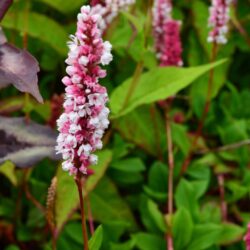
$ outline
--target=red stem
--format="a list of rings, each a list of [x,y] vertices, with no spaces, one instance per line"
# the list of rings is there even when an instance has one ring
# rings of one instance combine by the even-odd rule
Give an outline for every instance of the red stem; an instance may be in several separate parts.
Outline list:
[[[227,220],[227,204],[225,200],[225,196],[224,181],[224,175],[222,174],[218,174],[217,177],[218,182],[219,186],[220,199],[220,203],[221,211],[222,221],[226,222]]]
[[[75,176],[75,180],[78,190],[80,205],[81,212],[82,230],[83,237],[84,243],[84,250],[88,250],[88,237],[86,223],[86,219],[85,214],[84,207],[83,190],[82,192],[83,186],[81,177],[82,176],[78,173],[76,177]]]
[[[167,204],[169,219],[169,225],[168,225],[170,229],[166,237],[167,237],[167,244],[168,250],[174,250],[172,233],[171,230],[172,225],[173,207],[173,187],[174,169],[174,165],[173,146],[172,138],[171,125],[171,121],[169,115],[169,107],[167,107],[166,110],[165,114],[166,120],[166,131],[167,137],[168,157],[169,172],[168,179],[168,199]]]
[[[88,196],[87,194],[86,199],[88,211],[88,218],[90,231],[91,235],[93,235],[95,230],[94,226],[93,213],[92,215],[91,204]]]

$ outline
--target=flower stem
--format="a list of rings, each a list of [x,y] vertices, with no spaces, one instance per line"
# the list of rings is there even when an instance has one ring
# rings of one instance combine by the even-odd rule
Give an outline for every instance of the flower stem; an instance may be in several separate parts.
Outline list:
[[[165,112],[166,124],[167,143],[168,153],[168,163],[169,167],[168,184],[168,199],[167,204],[169,220],[169,225],[168,225],[170,229],[166,236],[167,240],[167,249],[170,250],[174,250],[172,232],[171,231],[172,226],[173,208],[173,189],[174,169],[174,165],[173,146],[172,138],[171,125],[171,121],[169,115],[169,107],[167,107]]]
[[[95,230],[93,216],[91,208],[91,205],[90,200],[88,195],[86,195],[86,197],[84,198],[86,198],[88,214],[89,227],[91,235],[93,235]]]
[[[78,173],[76,177],[75,176],[75,180],[78,190],[80,205],[81,212],[82,230],[83,237],[84,243],[84,250],[88,250],[88,237],[86,223],[86,219],[85,214],[84,207],[83,190],[82,192],[83,188],[81,177],[82,176]]]
[[[193,155],[193,151],[196,146],[198,142],[198,140],[202,134],[202,132],[206,118],[210,108],[213,85],[214,73],[214,68],[211,68],[210,72],[209,73],[208,88],[205,105],[203,111],[201,119],[199,122],[198,127],[195,133],[195,136],[193,141],[189,152],[187,157],[185,159],[181,169],[181,173],[184,174],[186,171],[192,159]],[[214,62],[216,57],[217,51],[217,44],[215,43],[213,43],[212,50],[212,54],[210,62]]]
[[[218,182],[219,186],[220,199],[220,203],[221,213],[222,221],[225,222],[227,221],[227,204],[225,200],[225,190],[224,185],[225,181],[224,176],[223,174],[218,174],[217,177]]]

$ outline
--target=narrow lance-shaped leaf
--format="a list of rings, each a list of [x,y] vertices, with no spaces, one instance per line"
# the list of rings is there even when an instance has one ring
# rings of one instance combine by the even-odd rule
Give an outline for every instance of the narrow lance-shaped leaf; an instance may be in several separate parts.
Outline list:
[[[207,72],[211,69],[227,61],[224,59],[217,62],[209,64],[196,67],[185,68],[169,67],[162,67],[153,69],[146,73],[142,74],[132,94],[128,92],[131,91],[131,85],[133,82],[132,78],[128,79],[119,86],[112,94],[110,102],[111,109],[113,113],[113,117],[117,118],[128,113],[137,107],[144,104],[148,104],[160,100],[165,99],[175,94],[186,87],[190,84],[196,79],[200,76]],[[130,98],[128,100],[127,97],[131,94]]]
[[[27,124],[24,118],[7,118],[0,116],[0,135],[1,139],[0,144],[0,164],[8,160],[9,160],[19,167],[27,167],[32,166],[41,160],[46,157],[56,160],[60,159],[60,155],[55,155],[54,149],[56,142],[57,133],[50,128],[36,123],[31,121]]]
[[[5,14],[9,8],[10,6],[13,2],[13,0],[1,0],[0,3],[0,21],[2,20]]]
[[[29,53],[25,50],[20,49],[8,43],[7,42],[5,37],[0,27],[0,89],[9,85],[9,84],[13,84],[17,89],[23,92],[27,92],[33,95],[39,102],[43,101],[39,91],[37,81],[38,83],[38,78],[37,73],[39,70],[39,66],[37,60]]]
[[[16,30],[22,33],[25,32],[30,36],[38,39],[44,42],[60,54],[64,56],[67,54],[67,49],[66,42],[68,38],[66,32],[60,24],[51,18],[47,17],[47,16],[32,12],[29,13],[27,21],[24,15],[26,15],[25,11],[18,11],[18,15],[16,11],[9,11],[2,23],[3,28],[8,28]],[[26,27],[25,22],[28,22],[28,27]]]
[[[83,4],[83,0],[66,1],[64,0],[52,0],[54,1],[48,0],[36,0],[42,2],[43,2],[57,10],[65,14],[69,13],[76,10],[82,6]]]
[[[99,250],[101,246],[103,238],[103,230],[102,226],[99,226],[96,230],[94,234],[90,240],[89,241],[89,246],[90,250]]]

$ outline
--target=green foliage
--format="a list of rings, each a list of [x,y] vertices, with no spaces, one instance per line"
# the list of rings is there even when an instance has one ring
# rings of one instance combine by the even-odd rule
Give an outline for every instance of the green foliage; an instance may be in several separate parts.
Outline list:
[[[193,235],[190,243],[187,248],[189,250],[201,250],[206,249],[212,246],[218,241],[222,231],[222,227],[218,225],[209,223],[201,225],[198,224],[194,226]]]
[[[3,27],[10,28],[18,31],[19,32],[23,33],[27,32],[30,36],[41,40],[46,43],[54,49],[60,54],[64,56],[66,55],[67,51],[66,45],[65,41],[67,41],[67,33],[59,23],[52,19],[44,15],[37,13],[29,13],[27,21],[26,19],[26,15],[25,11],[18,11],[18,15],[15,11],[10,11],[7,16],[2,23]],[[27,22],[30,25],[26,25]]]
[[[67,221],[69,216],[78,206],[79,202],[77,189],[73,178],[70,176],[59,167],[56,175],[57,179],[56,193],[55,206],[55,218],[56,226],[60,232],[63,226]],[[107,168],[112,156],[110,151],[106,150],[99,153],[99,162],[95,169],[95,175],[91,176],[85,184],[85,188],[86,192],[84,194],[85,196],[91,191],[95,188],[98,183],[103,176]],[[68,190],[72,190],[69,193]]]
[[[165,135],[164,124],[162,118],[157,109],[153,106],[142,106],[127,115],[123,116],[118,119],[114,121],[114,126],[124,137],[126,139],[133,142],[136,145],[142,148],[149,153],[156,156],[162,155],[163,151],[166,147],[165,140]],[[163,131],[160,133],[158,133],[158,130]]]
[[[139,248],[137,249],[144,250],[153,250],[151,249],[160,250],[165,249],[165,244],[166,244],[162,238],[156,235],[144,233],[139,233],[132,236],[133,241],[134,239],[135,245]]]
[[[176,249],[186,249],[187,244],[190,242],[192,236],[194,225],[191,216],[190,212],[183,207],[179,208],[181,209],[178,209],[174,217],[173,228],[174,241],[174,245]]]
[[[36,0],[43,2],[59,11],[65,14],[72,13],[72,12],[77,10],[87,1],[77,0],[73,1],[73,2],[61,0],[56,0],[52,1],[48,0]]]
[[[113,182],[109,178],[105,177],[90,194],[90,200],[92,205],[91,205],[93,216],[96,220],[102,223],[115,220],[127,222],[132,229],[136,227],[134,219],[130,209],[124,200],[120,197],[116,188]]]
[[[90,250],[166,250],[166,234],[173,235],[174,250],[245,250],[243,239],[250,218],[250,153],[249,143],[250,133],[249,46],[250,32],[249,1],[237,1],[237,7],[231,7],[228,43],[217,47],[216,59],[211,63],[212,44],[207,43],[209,6],[209,1],[197,0],[174,0],[173,17],[182,21],[181,34],[184,67],[160,67],[154,48],[151,25],[150,1],[137,0],[135,5],[121,12],[104,33],[103,39],[112,42],[114,61],[106,68],[108,76],[99,82],[107,88],[110,98],[111,124],[103,139],[104,149],[98,153],[99,163],[90,168],[95,172],[84,180],[84,197]],[[31,148],[33,144],[43,145],[46,136],[39,135],[38,131],[24,133],[33,121],[45,127],[49,125],[56,131],[55,121],[60,113],[64,90],[61,79],[65,74],[66,43],[69,35],[75,33],[77,14],[82,4],[90,4],[87,0],[19,0],[14,2],[0,24],[10,43],[19,48],[26,49],[39,61],[39,88],[45,102],[41,105],[32,97],[19,92],[12,86],[0,90],[0,123],[5,119],[11,119],[5,130],[0,129],[0,158],[5,156],[4,151],[8,152],[9,157],[3,160],[0,169],[0,249],[7,250],[33,249],[40,250],[52,250],[53,236],[59,250],[83,250],[83,245],[81,221],[77,188],[73,177],[62,171],[60,162],[46,158],[38,162],[42,150],[38,148],[35,155]],[[166,124],[170,125],[173,145],[174,170],[173,177],[173,215],[168,212],[169,186],[169,168]],[[209,110],[203,122],[200,137],[194,146],[196,132],[203,115],[205,103],[208,95],[208,82],[213,70],[213,80]],[[25,150],[17,158],[24,161],[22,170],[11,160],[15,152]],[[23,130],[17,127],[11,129],[16,123],[13,118],[25,116]],[[187,170],[183,171],[183,162],[191,155]],[[96,232],[92,236],[89,229],[92,222]],[[5,134],[6,130],[11,130],[12,137]],[[51,179],[57,180],[55,186],[51,185]],[[51,147],[53,152],[55,141],[49,136],[53,143]],[[171,122],[166,123],[166,114]],[[27,139],[32,139],[32,143],[27,143]]]
[[[103,236],[103,230],[102,226],[99,226],[96,230],[94,234],[89,241],[89,249],[92,250],[99,250],[102,244]]]
[[[15,174],[15,166],[12,162],[8,161],[6,162],[0,166],[0,174],[2,174],[7,178],[8,178],[11,183],[15,186],[17,185],[17,178]]]
[[[113,117],[118,117],[124,115],[128,113],[137,107],[144,104],[148,104],[152,103],[156,101],[163,100],[175,94],[179,91],[186,87],[190,84],[196,79],[208,71],[212,68],[217,66],[225,62],[227,60],[222,60],[215,63],[202,66],[194,67],[185,69],[183,68],[168,67],[156,68],[146,73],[143,73],[136,82],[136,86],[134,90],[130,86],[134,84],[133,79],[134,78],[130,78],[125,81],[112,93],[110,103],[111,108],[113,113]]]

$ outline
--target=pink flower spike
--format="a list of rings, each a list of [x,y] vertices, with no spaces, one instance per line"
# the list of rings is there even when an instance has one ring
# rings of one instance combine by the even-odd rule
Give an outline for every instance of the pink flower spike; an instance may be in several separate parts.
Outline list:
[[[229,12],[230,14],[230,4],[234,1],[232,0],[212,0],[212,5],[209,9],[210,14],[208,22],[208,26],[212,28],[212,29],[209,34],[208,38],[208,42],[214,42],[218,44],[226,44],[227,40],[226,35],[228,31],[228,23],[230,19]]]
[[[248,225],[248,229],[247,233],[244,238],[244,240],[246,243],[246,250],[250,250],[250,222]]]
[[[155,43],[155,48],[157,57],[159,60],[161,66],[182,66],[183,62],[181,57],[182,51],[182,46],[180,36],[180,28],[181,22],[172,19],[172,5],[170,0],[155,0],[153,8],[153,31]]]
[[[131,5],[135,3],[135,0],[92,0],[91,3],[92,9],[92,13],[100,15],[102,18],[100,22],[99,21],[99,26],[102,33],[105,32],[105,31],[113,20],[117,17],[120,11],[125,10]]]
[[[181,56],[182,52],[182,46],[180,38],[180,27],[181,23],[179,21],[173,20],[168,20],[165,25],[164,28],[164,38],[163,40],[165,45],[162,51],[160,59],[160,65],[163,66],[182,66],[183,64]]]
[[[112,59],[111,48],[111,44],[102,40],[99,26],[100,16],[94,15],[90,6],[82,6],[81,12],[78,16],[77,29],[75,36],[70,36],[71,40],[68,44],[69,48],[68,57],[66,61],[68,65],[66,69],[68,76],[65,76],[62,81],[66,86],[65,91],[64,112],[57,121],[59,133],[56,149],[57,153],[61,153],[64,161],[62,165],[63,170],[68,171],[71,176],[80,173],[87,175],[92,172],[88,170],[89,166],[97,163],[98,159],[94,153],[96,149],[102,149],[102,138],[104,131],[108,126],[109,122],[108,118],[109,110],[106,106],[108,99],[106,88],[99,84],[99,78],[106,76],[106,71],[99,66],[109,64]]]

